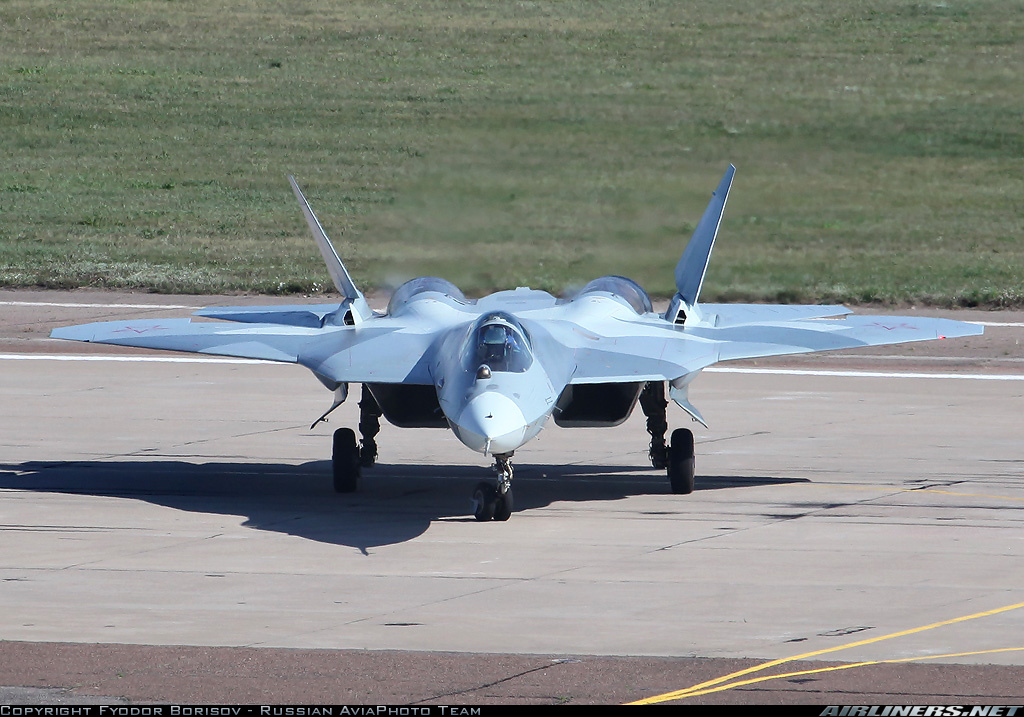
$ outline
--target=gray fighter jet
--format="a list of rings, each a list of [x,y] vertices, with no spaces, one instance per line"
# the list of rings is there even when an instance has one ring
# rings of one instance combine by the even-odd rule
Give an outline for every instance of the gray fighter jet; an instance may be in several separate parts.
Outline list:
[[[359,442],[350,427],[334,431],[333,485],[340,493],[356,491],[362,468],[375,464],[380,415],[398,427],[448,427],[469,449],[494,457],[497,481],[480,483],[473,494],[477,520],[507,520],[512,511],[512,454],[539,433],[549,419],[564,427],[612,426],[625,422],[639,401],[651,435],[650,460],[655,468],[666,469],[673,493],[686,494],[694,489],[694,447],[692,431],[678,427],[667,444],[666,394],[697,422],[705,422],[688,397],[688,387],[704,368],[721,361],[981,334],[982,327],[952,320],[913,317],[853,316],[848,308],[836,305],[698,304],[698,298],[736,169],[730,164],[675,269],[676,292],[664,313],[656,313],[645,289],[626,277],[606,276],[593,280],[568,300],[522,287],[472,300],[444,278],[424,277],[409,281],[395,291],[384,314],[372,310],[350,276],[294,179],[288,178],[342,300],[336,304],[208,308],[195,313],[207,320],[173,319],[104,322],[58,329],[51,336],[65,339],[297,363],[309,368],[334,395],[334,404],[314,425],[347,399],[350,383],[361,384]]]

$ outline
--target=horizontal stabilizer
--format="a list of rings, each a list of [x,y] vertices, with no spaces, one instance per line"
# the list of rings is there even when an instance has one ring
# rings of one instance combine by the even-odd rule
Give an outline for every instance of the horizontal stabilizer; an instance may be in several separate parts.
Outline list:
[[[850,309],[841,305],[792,305],[752,304],[701,304],[702,322],[718,327],[748,324],[767,323],[807,319],[840,317],[852,313]]]
[[[719,228],[735,172],[735,167],[730,164],[712,197],[685,250],[675,270],[675,281],[679,296],[689,308],[696,305],[704,279],[710,257]]]
[[[325,325],[327,317],[338,311],[337,302],[332,304],[304,305],[243,306],[237,307],[209,307],[193,312],[197,316],[246,323],[261,323],[314,328],[319,328]]]

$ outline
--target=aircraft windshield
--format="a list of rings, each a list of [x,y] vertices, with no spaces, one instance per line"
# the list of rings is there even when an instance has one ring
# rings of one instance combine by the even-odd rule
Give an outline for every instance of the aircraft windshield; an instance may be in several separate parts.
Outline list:
[[[473,356],[475,368],[485,363],[492,371],[521,373],[526,371],[532,363],[532,356],[523,337],[509,324],[497,323],[484,323],[475,331]]]

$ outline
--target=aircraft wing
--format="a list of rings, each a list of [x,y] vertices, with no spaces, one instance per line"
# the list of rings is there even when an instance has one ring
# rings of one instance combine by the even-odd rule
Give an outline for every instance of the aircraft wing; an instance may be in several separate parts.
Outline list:
[[[146,320],[101,322],[55,329],[50,335],[54,338],[147,348],[288,362],[296,362],[299,347],[316,334],[309,328],[258,324],[242,326],[222,323],[194,323],[187,319],[152,319]]]
[[[773,324],[741,325],[722,327],[707,327],[697,326],[686,331],[696,336],[713,340],[719,345],[719,357],[720,361],[843,349],[977,335],[983,332],[982,326],[953,320],[926,317],[849,315],[838,318],[781,322]]]
[[[683,327],[641,316],[636,322],[617,320],[607,326],[562,328],[554,333],[560,343],[572,352],[576,365],[570,383],[606,383],[663,380],[672,381],[720,361],[834,350],[982,334],[981,326],[946,319],[898,316],[879,317],[850,315],[839,318],[803,319],[771,322],[751,315],[756,323],[699,324]],[[844,307],[778,307],[780,315],[814,314],[821,309],[826,317],[845,312]],[[741,306],[735,315],[737,319],[746,309]]]
[[[55,338],[137,347],[295,363],[308,367],[321,378],[333,383],[354,382],[431,384],[432,380],[427,370],[427,356],[437,333],[432,329],[414,329],[395,321],[383,321],[375,326],[314,328],[307,326],[261,323],[238,324],[215,322],[193,322],[188,319],[154,319],[150,320],[103,322],[55,329],[50,335]],[[306,314],[315,314],[315,308]]]

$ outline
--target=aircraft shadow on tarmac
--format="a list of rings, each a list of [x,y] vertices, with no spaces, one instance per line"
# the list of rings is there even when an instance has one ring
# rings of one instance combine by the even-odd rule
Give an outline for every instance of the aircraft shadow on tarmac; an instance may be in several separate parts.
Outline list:
[[[194,463],[172,460],[123,461],[33,462],[0,465],[0,489],[121,497],[192,512],[246,516],[245,526],[288,534],[325,543],[355,547],[365,553],[369,548],[406,541],[423,534],[433,521],[474,521],[470,496],[476,483],[490,477],[489,471],[478,465],[426,465],[380,464],[364,471],[358,493],[343,495],[332,492],[329,461],[315,461],[300,465],[256,463]],[[686,500],[687,496],[671,496],[665,474],[636,466],[598,466],[522,464],[516,466],[515,503],[516,511],[547,506],[555,502],[617,500],[636,495],[665,494],[665,498]],[[696,492],[808,481],[794,477],[698,476]],[[679,507],[667,503],[659,514],[672,512]]]

